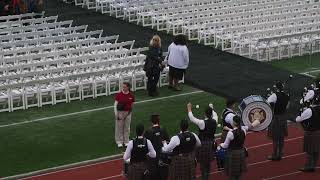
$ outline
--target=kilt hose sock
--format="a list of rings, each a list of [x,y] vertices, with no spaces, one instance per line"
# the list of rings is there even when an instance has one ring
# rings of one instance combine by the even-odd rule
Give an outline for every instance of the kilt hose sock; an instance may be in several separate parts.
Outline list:
[[[200,162],[201,178],[203,180],[208,180],[211,167],[211,165],[210,161],[206,161],[208,162]]]
[[[305,168],[309,168],[314,169],[316,167],[318,159],[319,159],[319,152],[315,152],[310,154],[308,152],[307,155],[307,160],[305,166]]]

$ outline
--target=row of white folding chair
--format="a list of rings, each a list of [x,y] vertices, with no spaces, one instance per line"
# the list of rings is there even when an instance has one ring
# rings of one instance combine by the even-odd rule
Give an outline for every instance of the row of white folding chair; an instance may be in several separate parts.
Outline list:
[[[153,13],[147,12],[146,11],[145,15],[140,13],[138,17],[138,22],[142,20],[144,26],[151,26],[149,25],[155,26],[156,22],[155,21],[157,20],[153,19],[153,23],[151,24],[144,23],[146,17],[148,19],[155,17],[160,16],[159,18],[162,23],[165,23],[167,19],[171,17],[171,21],[173,21],[172,18],[180,19],[180,16],[183,16],[190,15],[189,12],[197,11],[196,14],[199,12],[203,15],[205,10],[208,13],[212,13],[217,11],[226,10],[233,12],[234,11],[239,11],[243,10],[240,8],[245,8],[246,11],[250,10],[259,9],[272,5],[274,6],[278,5],[279,6],[283,6],[285,1],[278,3],[271,2],[266,2],[266,4],[254,4],[246,3],[247,1],[244,2],[238,1],[235,2],[233,1],[230,2],[217,4],[213,4],[197,5],[186,7],[169,7],[172,9],[155,9],[151,11]],[[292,1],[286,1],[290,4],[295,3],[297,0]],[[271,8],[273,7],[268,7]]]
[[[320,23],[320,13],[319,15],[310,17],[301,17],[297,18],[285,19],[277,21],[273,21],[264,23],[254,24],[245,24],[242,26],[228,27],[217,30],[213,35],[214,41],[215,46],[217,47],[221,44],[222,50],[232,50],[234,46],[232,39],[235,38],[235,35],[247,32],[252,32],[261,30],[276,29],[284,27],[292,26],[294,27],[296,26],[311,25],[317,26],[318,23]],[[225,46],[229,44],[228,48]]]
[[[41,38],[56,36],[67,34],[80,33],[86,32],[87,28],[88,25],[83,25],[79,26],[76,26],[72,27],[55,29],[51,29],[43,31],[27,32],[26,33],[14,34],[4,36],[0,36],[0,42],[10,42],[18,40],[34,39]]]
[[[43,46],[35,47],[29,47],[25,48],[17,49],[14,51],[1,51],[0,54],[0,61],[11,57],[13,58],[21,56],[25,56],[35,54],[41,54],[46,55],[43,53],[48,52],[54,52],[63,54],[67,54],[71,55],[76,54],[81,55],[85,53],[98,53],[101,51],[107,51],[110,49],[121,49],[125,47],[128,47],[128,49],[132,49],[133,45],[134,45],[134,41],[125,41],[127,42],[122,42],[113,44],[109,43],[105,44],[98,44],[86,46],[82,46],[81,41],[80,43],[74,42],[74,44],[79,46],[73,47],[75,46],[66,47],[65,44],[55,44]]]
[[[0,29],[0,36],[6,35],[17,34],[22,33],[39,31],[43,31],[51,29],[65,28],[73,26],[72,25],[73,20],[69,20],[67,21],[63,21],[50,23],[34,25],[19,27],[15,27],[4,29]]]
[[[215,3],[215,1],[209,0],[203,1],[189,0],[191,1],[182,2],[184,3],[179,2],[163,4],[154,6],[155,5],[148,6],[144,6],[141,10],[136,13],[137,20],[137,24],[142,23],[143,26],[151,26],[152,24],[151,22],[153,17],[160,12],[165,12],[169,10],[167,9],[174,9],[179,8],[181,9],[196,5],[200,3],[209,3],[207,4]]]
[[[0,75],[3,76],[28,72],[31,72],[35,70],[40,68],[45,70],[52,69],[65,66],[67,67],[96,62],[111,61],[114,59],[125,57],[131,57],[133,52],[138,51],[140,51],[136,53],[139,55],[133,55],[136,56],[140,56],[140,53],[141,49],[135,50],[137,49],[130,50],[124,49],[120,49],[122,50],[112,50],[97,54],[85,54],[81,56],[62,57],[43,60],[39,60],[29,61],[27,63],[10,65],[0,66]]]
[[[175,8],[164,10],[159,10],[158,12],[154,12],[154,19],[160,18],[163,22],[164,21],[172,16],[171,19],[182,17],[186,15],[191,12],[195,12],[194,16],[200,15],[204,16],[207,12],[209,14],[213,13],[222,15],[225,14],[229,14],[230,12],[245,11],[254,10],[258,8],[259,8],[260,11],[263,7],[267,7],[270,9],[274,6],[280,5],[282,6],[286,5],[287,1],[288,5],[292,4],[293,5],[297,0],[292,1],[286,0],[275,3],[276,2],[267,2],[259,4],[251,4],[250,1],[232,1],[224,3],[218,4],[212,4],[196,5],[187,7],[183,7]],[[228,10],[228,13],[224,12]],[[269,6],[272,5],[271,7]],[[198,20],[193,20],[196,21]]]
[[[313,53],[314,48],[318,53],[320,50],[320,25],[319,28],[314,30],[297,32],[291,34],[271,37],[261,38],[249,45],[249,54],[250,58],[253,58],[259,61],[262,61],[276,59],[289,58],[295,55],[299,55],[300,56],[304,54],[309,54]]]
[[[190,40],[194,40],[198,39],[199,41],[199,36],[198,30],[208,30],[212,29],[210,24],[211,23],[213,23],[221,21],[228,21],[238,19],[241,21],[246,18],[266,16],[272,16],[276,17],[277,16],[294,17],[301,16],[307,13],[307,14],[311,15],[319,13],[318,8],[314,7],[313,7],[309,9],[296,10],[292,11],[291,11],[287,9],[281,8],[270,11],[265,11],[265,10],[249,12],[243,12],[235,14],[229,14],[228,16],[224,15],[219,15],[211,16],[200,18],[195,18],[199,20],[197,22],[193,19],[186,21],[184,25],[182,25],[181,30],[182,34],[183,34],[187,35]],[[175,33],[179,33],[179,31],[174,29],[173,32]],[[214,27],[214,23],[213,25],[212,27]]]
[[[50,16],[48,17],[37,18],[31,19],[25,19],[18,21],[12,21],[1,23],[0,24],[0,29],[4,29],[14,27],[20,27],[32,25],[41,24],[56,22],[57,22],[58,16]]]
[[[211,18],[216,18],[214,17],[218,16],[226,18],[230,18],[230,16],[238,17],[241,16],[249,16],[256,13],[265,11],[265,14],[269,14],[282,13],[282,11],[284,11],[283,13],[293,11],[309,9],[317,9],[320,7],[314,7],[314,5],[309,5],[307,6],[303,4],[297,4],[299,5],[287,6],[281,7],[281,9],[275,8],[270,8],[270,6],[266,9],[262,7],[258,7],[258,5],[254,10],[253,8],[252,10],[250,6],[240,7],[233,7],[231,8],[214,11],[214,13],[210,11],[207,11],[207,13],[203,13],[198,14],[198,12],[181,14],[176,15],[167,17],[166,25],[165,25],[167,32],[169,32],[173,29],[173,34],[176,35],[180,33],[183,33],[183,27],[187,27],[191,25],[192,25],[196,22],[196,24],[203,24],[209,21],[209,22],[212,21]],[[193,21],[193,24],[192,23],[192,22],[189,21]],[[200,16],[200,18],[197,17]]]
[[[138,56],[132,56],[128,57],[116,58],[112,60],[97,62],[92,62],[74,65],[75,66],[65,66],[47,69],[39,68],[31,72],[29,71],[17,74],[13,74],[2,76],[0,76],[0,80],[3,85],[14,85],[26,83],[34,83],[40,80],[45,81],[45,80],[54,76],[65,78],[76,74],[88,72],[93,72],[97,69],[109,69],[127,67],[132,67],[139,66],[144,64],[145,57],[143,54]]]
[[[108,95],[120,91],[120,82],[130,80],[134,83],[135,76],[138,71],[142,69],[142,65],[134,67],[124,67],[116,69],[95,69],[98,71],[90,72],[84,72],[81,74],[75,74],[71,75],[66,79],[63,77],[56,76],[46,80],[39,80],[34,84],[30,83],[20,84],[24,86],[20,87],[19,85],[10,85],[8,91],[7,89],[8,94],[7,98],[9,107],[9,111],[12,111],[20,109],[26,109],[30,107],[40,107],[47,104],[55,104],[61,102],[69,102],[77,99],[81,100],[90,97],[94,98],[103,95]],[[102,92],[98,92],[99,88],[103,88]],[[89,94],[88,94],[84,91],[89,91]],[[2,100],[6,98],[1,98]]]
[[[162,6],[160,7],[168,6],[168,4],[171,4],[172,6],[179,5],[178,3],[184,3],[192,1],[195,1],[193,0],[170,0],[168,1],[159,1],[158,3],[155,1],[145,2],[147,1],[142,2],[142,4],[136,3],[135,2],[131,3],[129,2],[131,1],[121,2],[113,2],[109,4],[108,3],[109,9],[109,13],[111,14],[115,14],[117,18],[118,17],[123,17],[124,15],[124,9],[130,9],[131,7],[135,7],[135,9],[141,9],[142,6],[145,10],[146,7],[155,6]],[[206,0],[200,0],[203,1],[208,1]]]
[[[249,25],[255,25],[262,24],[270,22],[277,22],[277,21],[293,19],[296,17],[299,18],[300,16],[304,18],[304,16],[312,18],[314,18],[313,16],[316,12],[318,16],[320,11],[314,10],[309,10],[306,12],[295,12],[287,14],[272,15],[260,17],[252,17],[245,19],[235,19],[218,22],[202,24],[204,25],[200,26],[199,26],[197,31],[195,32],[198,32],[198,41],[200,42],[204,39],[205,44],[208,45],[217,44],[214,42],[209,42],[208,39],[215,36],[215,33],[221,29],[225,29],[235,27],[239,27]]]
[[[79,64],[86,64],[86,63],[107,61],[119,58],[127,57],[132,56],[140,56],[141,51],[145,50],[140,48],[134,49],[129,50],[125,48],[121,49],[117,49],[106,51],[101,52],[94,54],[85,54],[78,56],[72,56],[58,57],[52,56],[44,59],[30,60],[25,63],[17,63],[15,60],[14,64],[7,64],[0,67],[0,76],[2,77],[19,74],[27,72],[31,72],[36,69],[41,68],[45,70],[64,66],[69,67]]]
[[[224,19],[232,19],[233,17],[246,16],[254,16],[259,15],[261,16],[265,14],[267,15],[278,14],[284,14],[292,12],[304,11],[315,10],[319,9],[320,2],[318,5],[306,5],[296,4],[298,5],[280,7],[269,9],[256,9],[252,11],[246,11],[249,10],[245,8],[227,9],[222,9],[211,12],[209,11],[205,13],[186,14],[184,18],[186,18],[179,21],[183,20],[183,24],[185,24],[181,27],[186,30],[184,30],[185,33],[190,26],[194,29],[200,24],[203,24],[215,21],[219,18]],[[166,19],[168,19],[170,24],[174,24],[174,22],[170,22],[175,20],[168,18]],[[170,27],[167,27],[167,31],[170,31]],[[174,15],[173,18],[175,18]],[[195,25],[197,26],[192,26]]]
[[[29,13],[17,15],[15,15],[1,16],[0,19],[0,23],[12,21],[21,21],[23,19],[28,19],[40,17],[43,17],[45,13],[43,10],[41,13]]]
[[[73,46],[79,46],[76,44],[85,43],[91,43],[89,44],[95,43],[94,40],[97,44],[103,40],[107,41],[108,40],[112,40],[116,38],[116,41],[118,36],[116,36],[101,38],[101,36],[103,32],[103,30],[95,30],[97,31],[92,31],[81,33],[67,34],[59,36],[46,37],[37,39],[30,39],[11,42],[5,42],[1,44],[0,45],[0,49],[5,50],[15,50],[15,48],[26,48],[32,46],[42,46],[56,44],[64,44],[70,47],[71,45],[67,44],[70,43],[74,43]]]

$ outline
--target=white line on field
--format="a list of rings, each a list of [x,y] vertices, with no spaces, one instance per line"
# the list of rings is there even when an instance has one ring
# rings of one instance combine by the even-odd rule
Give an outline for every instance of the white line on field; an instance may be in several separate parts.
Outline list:
[[[301,171],[295,171],[295,172],[284,174],[272,177],[263,179],[264,180],[270,180],[279,178],[287,176],[290,176],[295,174],[304,173]],[[316,167],[316,169],[319,169],[320,167]]]
[[[115,106],[111,105],[113,106],[101,107],[103,108],[98,108],[82,111],[70,113],[59,115],[48,117],[31,120],[21,122],[13,123],[2,125],[0,125],[0,128],[2,128],[27,124],[31,123],[44,121],[52,119],[59,118],[76,115],[92,112],[104,110],[113,108]],[[135,104],[139,104],[144,103],[161,100],[166,99],[171,99],[177,97],[201,93],[205,91],[194,91],[192,92],[184,93],[180,94],[163,97],[151,99],[135,102]]]

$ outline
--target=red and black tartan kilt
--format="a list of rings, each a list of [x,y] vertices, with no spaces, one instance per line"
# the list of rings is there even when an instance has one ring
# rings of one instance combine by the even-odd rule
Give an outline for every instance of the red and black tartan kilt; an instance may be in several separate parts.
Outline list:
[[[247,171],[247,169],[246,158],[244,149],[240,149],[242,150],[228,150],[226,155],[225,164],[225,173],[229,176],[240,176],[243,172]]]
[[[215,153],[213,149],[213,147],[214,141],[210,140],[208,141],[201,141],[201,147],[197,148],[196,155],[197,161],[202,162],[212,161],[214,158],[214,153]]]
[[[316,130],[318,131],[305,131],[304,134],[304,147],[303,145],[304,152],[308,153],[309,154],[313,153],[320,152],[320,130]]]
[[[271,139],[277,141],[275,140],[283,139],[283,138],[288,136],[287,119],[285,115],[274,115],[273,119],[268,128],[268,137]]]
[[[128,175],[127,179],[130,180],[142,180],[143,178],[144,172],[145,172],[147,168],[147,164],[146,166],[145,162],[140,162],[136,163],[130,163],[128,169]]]
[[[177,155],[173,156],[172,159],[169,170],[169,179],[172,180],[190,180],[194,179],[195,173],[195,161],[194,154],[192,153],[187,153],[189,154],[185,154]]]

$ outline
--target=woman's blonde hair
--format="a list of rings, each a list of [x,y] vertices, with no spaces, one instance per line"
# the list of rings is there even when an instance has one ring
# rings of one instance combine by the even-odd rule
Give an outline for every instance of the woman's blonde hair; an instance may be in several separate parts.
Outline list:
[[[159,47],[161,47],[161,40],[160,36],[156,35],[154,35],[150,41],[150,46]]]

